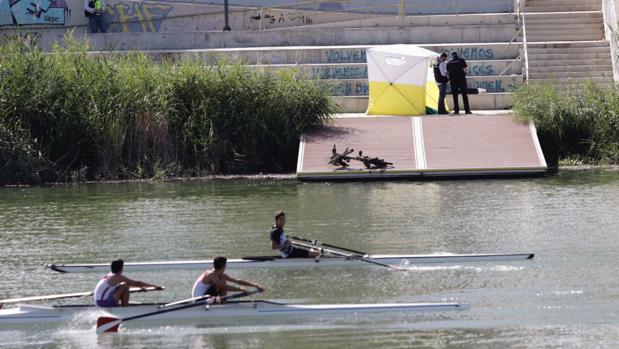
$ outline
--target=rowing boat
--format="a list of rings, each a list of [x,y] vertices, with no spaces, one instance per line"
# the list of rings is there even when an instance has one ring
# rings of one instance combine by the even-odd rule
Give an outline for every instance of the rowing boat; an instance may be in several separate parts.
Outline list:
[[[149,320],[201,320],[227,318],[258,318],[270,316],[294,316],[338,314],[413,312],[431,312],[461,310],[469,309],[471,305],[463,303],[385,303],[363,304],[288,304],[262,300],[252,300],[250,301],[235,301],[227,303],[187,308],[163,313],[148,317]],[[77,321],[85,319],[95,319],[99,316],[109,316],[119,318],[125,318],[145,313],[154,312],[162,309],[163,305],[153,303],[149,304],[137,304],[124,307],[98,308],[92,305],[40,305],[24,304],[11,308],[0,310],[0,325],[4,326],[19,325],[50,324]]]
[[[485,262],[532,259],[534,257],[534,253],[519,253],[517,254],[453,254],[419,255],[362,255],[361,258],[383,264],[405,267],[427,264],[442,263]],[[309,258],[291,258],[285,259],[278,256],[260,256],[256,257],[246,257],[239,259],[228,259],[226,269],[264,268],[292,267],[303,268],[310,267],[355,266],[371,265],[358,258],[332,257],[324,257],[319,259]],[[190,269],[198,269],[202,270],[212,268],[212,260],[187,260],[183,261],[125,262],[123,271],[137,272],[148,271]],[[57,264],[53,263],[44,265],[50,269],[58,272],[69,273],[98,272],[109,272],[110,263]]]

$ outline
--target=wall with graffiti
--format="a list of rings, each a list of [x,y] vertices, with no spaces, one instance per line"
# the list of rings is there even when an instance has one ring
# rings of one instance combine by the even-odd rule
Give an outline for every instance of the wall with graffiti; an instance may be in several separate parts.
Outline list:
[[[65,0],[0,0],[0,26],[18,26],[41,25],[65,25],[70,15],[71,11]]]
[[[109,32],[156,32],[189,31],[221,31],[224,25],[223,8],[223,0],[171,0],[163,1],[107,0],[103,19]],[[355,5],[356,10],[348,7],[354,6],[347,2],[333,2],[325,1],[314,4],[305,4],[289,0],[230,0],[230,25],[233,30],[254,30],[322,24],[369,18],[373,16],[382,16],[385,9],[397,4],[400,0],[377,1],[369,2],[370,6],[362,11]],[[0,27],[25,26],[86,27],[88,21],[83,12],[83,0],[0,0]],[[468,2],[451,0],[410,0],[405,2],[408,7],[422,10],[435,8],[441,13],[458,13],[461,9],[454,9],[455,3],[462,6]],[[503,5],[512,3],[508,1],[475,0],[474,4],[487,4],[475,9],[476,13],[509,11]]]

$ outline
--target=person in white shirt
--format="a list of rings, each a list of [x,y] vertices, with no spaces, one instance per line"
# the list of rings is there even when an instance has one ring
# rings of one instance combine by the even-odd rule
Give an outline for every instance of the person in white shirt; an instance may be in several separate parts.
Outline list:
[[[124,263],[122,259],[118,259],[111,263],[111,272],[104,276],[97,284],[94,291],[94,298],[96,306],[101,307],[111,307],[118,306],[119,301],[123,307],[129,305],[130,286],[143,288],[150,287],[154,287],[158,289],[162,289],[162,287],[140,281],[132,280],[122,275]]]

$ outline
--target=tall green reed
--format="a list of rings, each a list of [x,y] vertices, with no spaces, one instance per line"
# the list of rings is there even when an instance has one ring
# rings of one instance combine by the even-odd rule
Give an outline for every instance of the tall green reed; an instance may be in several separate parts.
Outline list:
[[[536,125],[541,144],[548,161],[551,165],[557,165],[560,159],[577,158],[588,163],[597,164],[619,164],[619,87],[601,88],[589,81],[580,88],[571,89],[566,92],[559,91],[551,85],[524,85],[517,89],[513,99],[513,108],[517,119],[526,122],[532,121]]]
[[[31,43],[15,38],[3,41],[0,48],[0,124],[13,141],[4,143],[28,145],[19,154],[34,154],[37,176],[23,177],[28,183],[85,179],[149,178],[158,175],[171,176],[293,171],[299,138],[304,131],[324,124],[337,109],[324,86],[291,70],[274,73],[254,71],[240,63],[232,64],[222,59],[217,64],[204,67],[195,62],[173,62],[165,59],[155,62],[142,54],[95,55],[89,53],[87,44],[76,42],[67,37],[63,47],[56,46],[51,53],[43,53]],[[0,164],[1,175],[16,171]],[[16,183],[14,179],[5,179],[1,184]]]

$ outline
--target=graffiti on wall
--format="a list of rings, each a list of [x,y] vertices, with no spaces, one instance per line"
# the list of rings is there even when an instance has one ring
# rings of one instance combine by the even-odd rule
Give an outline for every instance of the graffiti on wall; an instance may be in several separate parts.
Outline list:
[[[287,24],[300,25],[306,25],[313,24],[314,20],[307,15],[302,13],[296,12],[282,12],[278,15],[272,14],[265,12],[261,14],[259,11],[254,11],[249,17],[251,22],[261,21],[265,25]]]
[[[49,25],[64,25],[71,12],[64,0],[0,0],[0,26]]]
[[[476,60],[487,59],[493,59],[495,55],[492,48],[474,47],[469,47],[465,48],[458,48],[453,51],[457,52],[459,57],[466,59]],[[444,49],[440,51],[449,55],[452,50],[448,49]]]
[[[162,22],[167,16],[173,8],[172,5],[157,3],[135,2],[120,2],[107,7],[105,21],[109,23],[108,32],[159,32]]]
[[[351,66],[335,67],[312,67],[311,71],[310,76],[314,78],[327,79],[353,79],[368,78],[367,66],[359,67]]]
[[[366,63],[366,49],[351,49],[347,50],[343,49],[341,50],[326,50],[324,51],[326,62],[331,63]]]

